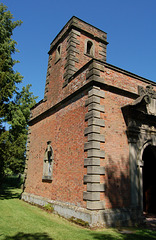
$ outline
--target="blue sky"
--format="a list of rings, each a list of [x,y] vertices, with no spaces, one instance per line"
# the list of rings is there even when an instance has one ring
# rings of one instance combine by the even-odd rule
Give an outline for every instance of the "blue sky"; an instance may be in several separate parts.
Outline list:
[[[111,64],[146,78],[153,81],[156,81],[156,0],[87,0],[79,0],[77,1],[69,0],[3,0],[2,3],[8,7],[16,20],[22,20],[23,24],[14,30],[13,38],[18,43],[17,48],[21,51],[13,56],[14,59],[18,59],[20,63],[16,65],[15,69],[21,73],[24,77],[23,82],[20,86],[24,86],[27,84],[32,84],[32,90],[35,96],[39,96],[38,101],[43,99],[48,59],[48,52],[50,48],[50,44],[57,34],[71,17],[75,16],[89,23],[106,32],[107,34],[109,44],[107,48],[107,62]]]

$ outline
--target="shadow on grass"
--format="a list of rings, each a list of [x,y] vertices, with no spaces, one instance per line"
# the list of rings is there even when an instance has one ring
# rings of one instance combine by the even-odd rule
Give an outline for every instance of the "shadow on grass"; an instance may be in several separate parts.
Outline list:
[[[123,240],[151,240],[156,239],[156,231],[148,230],[138,230],[133,232],[129,231],[117,231],[118,234],[116,235],[107,234],[103,233],[93,233],[91,234],[94,239],[97,240],[114,240],[118,239]]]
[[[8,188],[6,189],[1,189],[0,192],[0,200],[8,199],[19,198],[20,198],[21,194],[13,191],[15,189],[13,188]]]
[[[28,234],[20,232],[14,236],[7,236],[3,239],[6,240],[53,240],[53,238],[49,237],[46,233],[42,233]]]
[[[21,179],[17,176],[11,176],[13,177],[9,177],[5,178],[4,182],[3,183],[0,187],[0,200],[9,199],[16,198],[20,198],[21,193],[18,193],[21,191],[17,189],[20,189],[21,185]]]

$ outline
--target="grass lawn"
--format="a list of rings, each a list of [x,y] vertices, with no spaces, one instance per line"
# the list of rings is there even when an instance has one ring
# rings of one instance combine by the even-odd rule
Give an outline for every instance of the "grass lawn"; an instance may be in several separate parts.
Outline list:
[[[20,200],[19,197],[21,192],[20,188],[15,188],[14,186],[17,179],[12,179],[10,183],[2,186],[0,192],[0,240],[114,240],[118,239],[125,240],[145,240],[156,239],[156,232],[151,230],[143,229],[131,229],[129,233],[122,233],[116,229],[106,229],[94,230],[86,229],[69,222],[66,220],[56,215],[47,212],[35,206],[30,205]]]

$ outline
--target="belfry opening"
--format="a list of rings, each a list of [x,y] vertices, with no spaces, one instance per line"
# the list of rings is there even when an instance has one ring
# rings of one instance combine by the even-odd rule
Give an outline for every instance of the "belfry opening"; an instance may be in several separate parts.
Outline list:
[[[144,163],[143,172],[143,211],[146,213],[156,213],[156,171],[155,173],[156,165],[156,146],[148,145],[144,150],[142,160],[143,158]]]

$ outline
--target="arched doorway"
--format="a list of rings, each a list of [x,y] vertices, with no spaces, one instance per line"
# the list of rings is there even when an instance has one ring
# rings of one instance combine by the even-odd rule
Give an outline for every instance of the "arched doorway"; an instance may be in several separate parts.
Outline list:
[[[156,213],[156,147],[151,145],[148,145],[144,150],[142,160],[144,161],[143,174],[143,211],[147,213]]]

